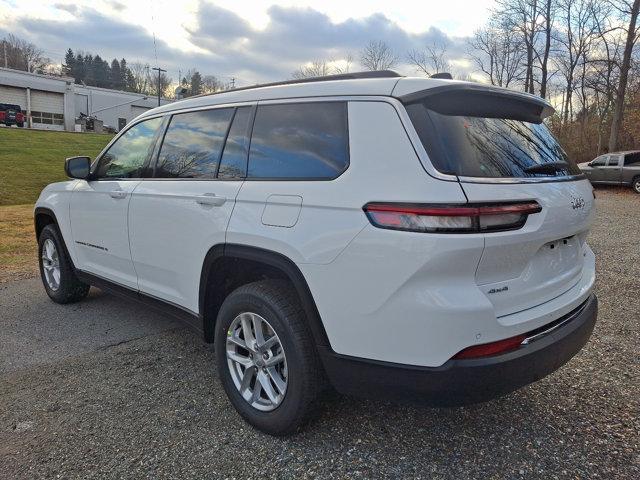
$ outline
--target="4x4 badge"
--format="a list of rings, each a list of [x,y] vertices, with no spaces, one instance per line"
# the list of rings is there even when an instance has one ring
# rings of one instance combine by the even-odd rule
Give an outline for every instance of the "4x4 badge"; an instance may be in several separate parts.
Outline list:
[[[585,204],[584,198],[580,197],[572,197],[571,203],[572,209],[580,209],[584,208]]]

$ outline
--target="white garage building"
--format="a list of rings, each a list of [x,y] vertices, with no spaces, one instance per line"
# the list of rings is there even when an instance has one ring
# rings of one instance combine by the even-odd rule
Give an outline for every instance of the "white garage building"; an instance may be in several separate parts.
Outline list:
[[[94,116],[118,131],[130,121],[143,112],[157,105],[157,97],[151,97],[141,94],[74,84],[74,78],[35,74],[17,70],[0,68],[0,103],[18,104],[27,116],[27,124],[33,128],[44,129],[74,131],[76,118],[82,114]],[[163,98],[162,105],[171,101]]]

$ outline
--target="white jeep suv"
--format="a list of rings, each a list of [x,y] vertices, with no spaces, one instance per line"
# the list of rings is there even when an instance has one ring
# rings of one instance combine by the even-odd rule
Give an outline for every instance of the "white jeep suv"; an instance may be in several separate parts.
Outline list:
[[[597,301],[594,295],[594,254],[585,241],[595,212],[592,187],[542,123],[553,109],[540,98],[493,87],[444,79],[407,78],[391,72],[371,72],[273,84],[190,98],[145,112],[122,130],[92,163],[88,157],[67,158],[65,169],[71,180],[46,186],[36,204],[35,215],[42,278],[47,294],[58,304],[82,300],[91,285],[133,298],[182,318],[215,345],[218,373],[231,403],[248,422],[267,433],[282,435],[298,430],[310,416],[322,391],[330,386],[343,393],[452,405],[484,401],[538,380],[563,365],[586,344],[597,318]]]

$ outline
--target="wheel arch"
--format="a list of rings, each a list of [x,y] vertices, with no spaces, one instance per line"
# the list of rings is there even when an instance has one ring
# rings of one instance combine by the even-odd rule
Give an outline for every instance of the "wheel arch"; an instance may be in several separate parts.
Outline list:
[[[42,231],[46,226],[53,223],[60,232],[60,229],[57,218],[54,212],[50,208],[42,207],[36,207],[34,211],[34,227],[36,236],[36,240],[38,240]]]
[[[209,342],[213,342],[213,333],[219,309],[227,294],[234,289],[244,284],[264,278],[282,278],[288,280],[294,287],[305,313],[309,327],[316,345],[330,347],[329,341],[318,311],[314,298],[302,273],[295,263],[287,257],[277,252],[257,247],[233,244],[220,244],[211,248],[205,257],[202,268],[199,291],[199,309],[205,340]],[[234,268],[232,273],[229,268]]]

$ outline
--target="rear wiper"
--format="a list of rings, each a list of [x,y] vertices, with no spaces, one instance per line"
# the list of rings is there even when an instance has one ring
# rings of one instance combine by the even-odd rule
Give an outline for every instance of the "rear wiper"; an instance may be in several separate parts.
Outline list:
[[[554,173],[560,171],[566,170],[569,164],[563,161],[557,161],[555,162],[551,162],[540,164],[525,168],[524,171],[526,173]]]

